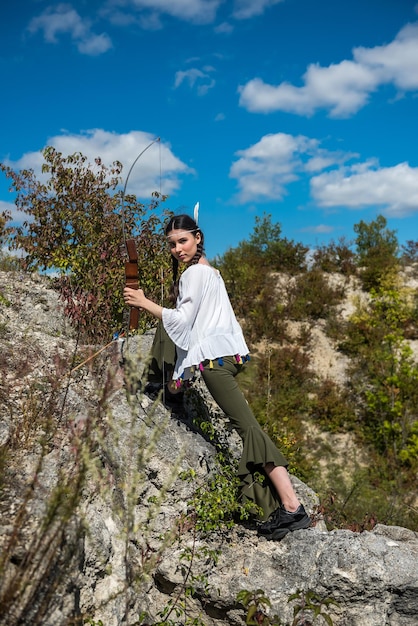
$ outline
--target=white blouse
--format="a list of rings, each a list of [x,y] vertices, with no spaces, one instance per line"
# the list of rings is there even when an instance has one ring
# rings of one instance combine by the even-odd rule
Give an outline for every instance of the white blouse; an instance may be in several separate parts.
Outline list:
[[[183,273],[179,282],[179,294],[175,309],[162,308],[162,322],[167,333],[176,345],[177,351],[177,361],[172,379],[177,379],[183,375],[186,368],[199,365],[203,360],[235,355],[246,356],[249,351],[244,338],[241,327],[237,321],[228,296],[224,282],[218,270],[204,264],[195,264],[187,268]]]

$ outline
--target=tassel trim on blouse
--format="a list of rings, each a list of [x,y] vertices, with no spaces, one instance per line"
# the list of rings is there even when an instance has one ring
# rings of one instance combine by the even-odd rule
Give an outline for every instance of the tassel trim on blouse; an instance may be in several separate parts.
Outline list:
[[[175,382],[175,385],[177,389],[183,386],[190,387],[194,379],[196,378],[195,373],[197,367],[201,373],[206,369],[204,368],[209,366],[209,369],[212,370],[214,361],[217,361],[219,366],[224,366],[224,361],[222,357],[220,357],[213,360],[209,358],[208,363],[205,367],[204,362],[200,362],[197,366],[193,366],[190,368],[191,378],[184,380],[184,371],[181,375]],[[237,364],[243,364],[250,360],[250,355],[245,355],[236,354],[234,357]]]

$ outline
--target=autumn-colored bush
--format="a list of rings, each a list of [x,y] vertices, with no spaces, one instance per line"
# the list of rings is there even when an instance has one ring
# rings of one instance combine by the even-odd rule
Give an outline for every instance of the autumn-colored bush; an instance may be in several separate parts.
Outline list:
[[[124,281],[124,263],[127,259],[125,247],[127,238],[134,238],[137,244],[141,285],[150,297],[161,299],[161,287],[168,262],[161,224],[163,216],[158,211],[160,195],[155,193],[148,207],[139,203],[134,196],[121,194],[117,189],[121,182],[122,163],[116,162],[107,168],[98,157],[92,165],[81,153],[65,156],[52,147],[43,150],[42,178],[38,179],[33,170],[14,171],[3,164],[0,168],[11,182],[11,188],[16,194],[16,206],[28,218],[8,233],[8,240],[12,249],[23,251],[22,263],[25,269],[48,271],[56,276],[56,284],[65,303],[65,311],[85,340],[98,341],[109,338],[123,327],[125,307],[122,296]],[[142,327],[149,323],[149,318],[142,316]]]

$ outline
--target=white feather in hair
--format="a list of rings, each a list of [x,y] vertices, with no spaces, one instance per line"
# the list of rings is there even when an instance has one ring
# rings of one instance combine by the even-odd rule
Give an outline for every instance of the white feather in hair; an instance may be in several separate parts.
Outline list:
[[[198,224],[199,206],[199,202],[197,202],[194,207],[194,221]]]

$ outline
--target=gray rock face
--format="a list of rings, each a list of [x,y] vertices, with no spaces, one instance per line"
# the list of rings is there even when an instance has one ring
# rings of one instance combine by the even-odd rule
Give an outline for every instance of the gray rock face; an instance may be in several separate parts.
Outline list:
[[[315,600],[332,599],[336,604],[321,607],[335,626],[412,626],[418,623],[418,534],[405,528],[377,525],[372,532],[355,533],[344,530],[328,532],[323,521],[317,519],[314,527],[288,534],[281,542],[269,542],[244,525],[237,524],[230,529],[203,535],[195,532],[186,515],[197,487],[205,485],[216,470],[214,445],[193,427],[193,415],[202,409],[216,426],[219,440],[233,458],[239,457],[241,443],[235,433],[229,432],[223,416],[213,406],[200,381],[188,398],[186,412],[180,416],[170,414],[163,406],[138,393],[127,397],[121,372],[116,369],[116,383],[109,395],[105,414],[99,409],[91,372],[75,377],[66,393],[66,407],[72,426],[82,432],[88,420],[99,421],[102,426],[79,511],[87,529],[76,537],[67,531],[67,541],[75,541],[75,557],[62,585],[55,590],[43,626],[83,623],[85,617],[108,626],[158,623],[220,626],[244,624],[246,612],[236,595],[243,590],[262,590],[270,601],[269,616],[278,615],[282,624],[293,624],[293,608],[311,591]],[[25,384],[51,367],[53,356],[65,346],[70,353],[74,343],[60,315],[56,294],[41,281],[22,276],[18,296],[8,286],[8,276],[0,274],[0,285],[12,304],[0,312],[1,321],[8,330],[3,335],[5,350],[31,333],[31,367]],[[66,422],[51,443],[37,480],[43,485],[32,505],[33,519],[43,514],[43,499],[56,483],[59,471],[70,464],[73,452]],[[124,345],[127,367],[137,381],[152,340],[151,332]],[[14,503],[18,502],[36,464],[36,452],[26,453],[23,447],[16,452]],[[314,492],[293,476],[296,491],[310,514],[319,502]],[[2,493],[1,520],[3,550],[13,524],[13,512]],[[3,589],[5,576],[15,576],[25,559],[15,549],[3,573]],[[1,442],[7,446],[13,432],[10,411],[1,413]],[[115,344],[102,361],[117,365],[120,344]],[[300,624],[326,624],[320,615],[314,622],[309,611],[300,613]],[[20,397],[26,387],[24,383],[13,399],[13,411],[23,410]],[[18,547],[24,556],[30,540],[30,527]],[[193,470],[193,481],[182,480],[180,474]],[[32,313],[31,298],[39,305],[35,317]],[[28,615],[24,624],[39,623]],[[299,598],[289,603],[289,596],[299,592]],[[0,624],[13,624],[0,616]]]
[[[253,531],[238,525],[226,533],[219,533],[194,539],[191,532],[185,532],[165,549],[143,596],[136,598],[137,605],[155,619],[162,607],[180,591],[185,582],[187,568],[179,566],[186,546],[192,546],[196,555],[192,574],[204,577],[201,585],[194,583],[195,597],[189,602],[188,615],[200,618],[206,625],[242,624],[245,613],[236,601],[239,591],[262,589],[271,602],[270,615],[278,614],[284,624],[292,624],[294,604],[288,602],[289,596],[299,591],[313,591],[320,598],[332,598],[337,604],[326,609],[336,626],[407,626],[418,623],[418,535],[404,528],[377,525],[372,532],[355,533],[345,530],[328,532],[321,521],[315,527],[289,534],[280,542],[268,542]],[[157,443],[154,455],[148,466],[149,480],[141,491],[142,497],[159,489],[180,455],[182,470],[191,467],[196,471],[196,483],[204,482],[212,467],[213,448],[198,434],[188,431],[187,426],[171,417]],[[173,523],[178,515],[187,508],[186,502],[192,495],[193,486],[175,480],[158,514],[157,523],[151,534],[151,542],[156,542],[156,534]],[[309,488],[293,478],[297,493],[311,512],[316,503],[316,497]],[[204,548],[220,550],[216,565],[201,556]],[[111,620],[106,608],[104,624],[121,624],[114,613]],[[145,398],[138,410],[139,419],[148,406]],[[153,419],[164,419],[163,410],[157,409]],[[105,551],[116,559],[117,547]],[[142,519],[144,513],[140,504],[137,514]],[[106,534],[107,540],[114,542],[114,535]]]

